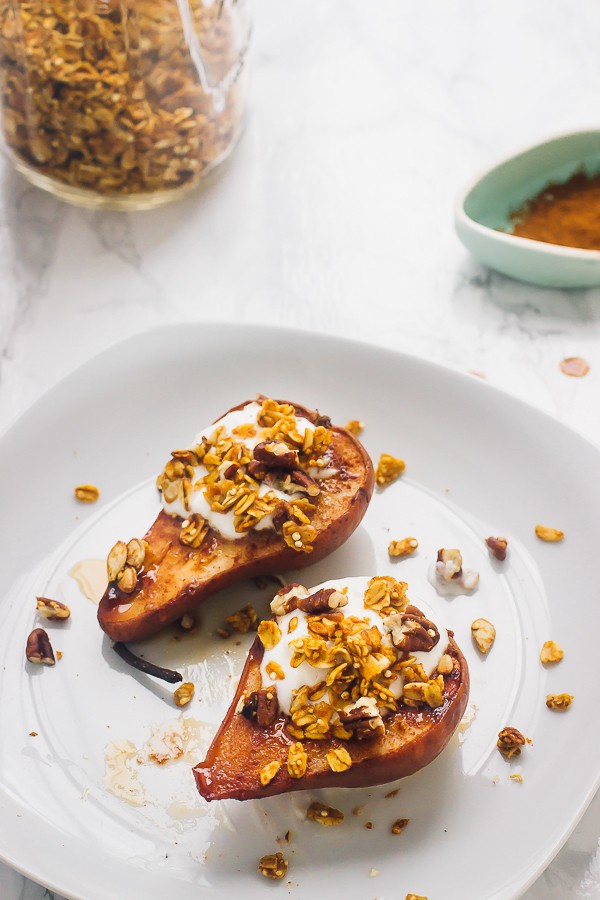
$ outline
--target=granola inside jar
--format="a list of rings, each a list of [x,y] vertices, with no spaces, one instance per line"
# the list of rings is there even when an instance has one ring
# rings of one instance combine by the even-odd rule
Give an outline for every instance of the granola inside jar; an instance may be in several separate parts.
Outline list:
[[[88,206],[136,209],[156,206],[187,193],[230,154],[243,124],[246,55],[250,31],[248,0],[0,0],[0,64],[2,100],[2,128],[5,147],[18,170],[34,183],[67,200]]]

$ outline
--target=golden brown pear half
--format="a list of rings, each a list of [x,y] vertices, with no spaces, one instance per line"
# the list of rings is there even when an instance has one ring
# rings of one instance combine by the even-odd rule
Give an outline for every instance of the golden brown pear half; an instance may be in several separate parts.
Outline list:
[[[110,583],[99,605],[98,620],[102,629],[115,641],[137,641],[149,637],[226,586],[251,577],[302,568],[317,562],[335,550],[347,540],[363,518],[373,492],[374,474],[370,457],[358,439],[345,429],[331,424],[327,418],[298,404],[293,404],[296,414],[316,424],[325,424],[334,436],[329,449],[332,467],[338,471],[333,477],[319,481],[322,493],[311,501],[317,506],[311,522],[316,531],[312,552],[299,552],[285,544],[282,535],[271,529],[249,531],[239,540],[227,540],[211,529],[200,548],[194,549],[179,542],[182,520],[162,511],[143,537],[147,545],[143,567],[139,573],[135,590],[131,593],[123,593],[114,582]],[[242,408],[252,401],[245,401],[227,412]]]
[[[469,694],[469,673],[465,659],[448,630],[449,644],[446,652],[453,661],[453,670],[444,676],[443,706],[433,709],[428,707],[410,708],[401,704],[398,712],[386,719],[386,735],[374,740],[304,740],[303,745],[308,757],[307,773],[301,778],[292,778],[287,769],[288,749],[298,739],[287,734],[285,717],[279,716],[271,726],[262,727],[240,712],[245,697],[261,688],[260,667],[264,650],[258,637],[253,643],[231,705],[208,751],[206,758],[193,769],[199,793],[208,801],[227,799],[248,800],[294,791],[332,787],[362,787],[383,784],[412,774],[432,762],[446,746],[464,714]],[[328,751],[344,746],[353,761],[350,769],[337,773],[332,771],[326,758]],[[261,786],[260,771],[273,761],[281,765],[272,781],[266,786]]]

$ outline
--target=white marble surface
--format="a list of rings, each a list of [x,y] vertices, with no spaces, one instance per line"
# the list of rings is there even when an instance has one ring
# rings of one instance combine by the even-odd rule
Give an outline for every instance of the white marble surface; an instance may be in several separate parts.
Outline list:
[[[164,210],[136,214],[92,213],[68,207],[30,187],[0,163],[0,346],[1,350],[0,427],[7,423],[64,374],[117,339],[163,323],[192,319],[273,323],[353,336],[414,353],[459,369],[482,371],[490,381],[532,402],[600,444],[600,291],[548,291],[525,286],[483,269],[467,257],[452,231],[452,202],[464,183],[500,156],[554,132],[599,125],[598,0],[447,0],[437,4],[400,0],[258,0],[252,111],[249,127],[227,171],[206,191]],[[600,897],[600,804],[598,796],[563,850],[527,895],[527,900]],[[1,900],[40,900],[51,895],[0,864]],[[568,379],[557,369],[560,359],[581,354],[592,366],[587,378]]]

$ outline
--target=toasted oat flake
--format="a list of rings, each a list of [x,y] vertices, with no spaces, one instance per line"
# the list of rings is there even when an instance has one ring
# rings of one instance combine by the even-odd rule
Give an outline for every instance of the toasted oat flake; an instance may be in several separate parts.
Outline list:
[[[550,709],[563,711],[569,708],[574,699],[574,696],[566,693],[560,694],[548,694],[546,697],[546,706]]]
[[[270,661],[265,668],[267,675],[273,680],[281,680],[285,679],[285,672],[280,664],[275,661]]]
[[[338,825],[342,823],[344,819],[344,814],[339,810],[335,808],[327,806],[319,802],[312,802],[307,810],[307,818],[322,825],[329,826]]]
[[[560,646],[553,640],[548,640],[543,645],[540,654],[540,661],[545,665],[560,662],[563,658],[564,652]]]
[[[387,486],[397,479],[405,470],[405,463],[402,459],[396,458],[389,454],[385,453],[380,456],[376,471],[376,483],[382,487]]]
[[[283,856],[282,852],[276,852],[278,853],[265,855],[259,860],[258,870],[263,876],[278,879],[283,878],[287,872],[288,866],[288,861]]]
[[[418,546],[418,542],[416,538],[412,537],[407,537],[400,540],[390,541],[388,548],[388,552],[391,557],[397,557],[409,555],[417,550]]]
[[[74,488],[74,495],[77,500],[84,503],[95,503],[99,498],[100,493],[98,487],[92,484],[82,484]]]
[[[273,761],[262,768],[259,775],[262,786],[267,786],[274,778],[281,767],[281,763],[277,761]]]
[[[339,773],[348,770],[352,765],[352,758],[346,749],[341,746],[330,751],[325,755],[331,771]]]
[[[272,620],[263,620],[258,627],[258,636],[265,649],[273,649],[279,642],[281,638],[281,631],[277,623]]]
[[[541,525],[535,525],[535,533],[538,538],[546,542],[561,542],[564,538],[564,532],[558,529],[553,528]]]
[[[359,436],[362,432],[364,428],[364,423],[359,420],[350,420],[345,424],[345,429],[355,436]]]

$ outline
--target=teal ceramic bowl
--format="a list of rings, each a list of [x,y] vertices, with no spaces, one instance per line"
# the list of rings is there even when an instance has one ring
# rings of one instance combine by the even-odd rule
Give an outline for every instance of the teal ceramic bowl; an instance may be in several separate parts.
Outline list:
[[[564,183],[577,171],[582,169],[590,175],[600,173],[600,131],[582,131],[563,135],[529,148],[503,161],[474,182],[458,199],[455,211],[455,227],[460,240],[478,260],[491,268],[521,281],[544,287],[559,288],[584,288],[600,285],[600,252],[560,246],[510,235],[497,229],[511,230],[510,214],[552,182]]]

